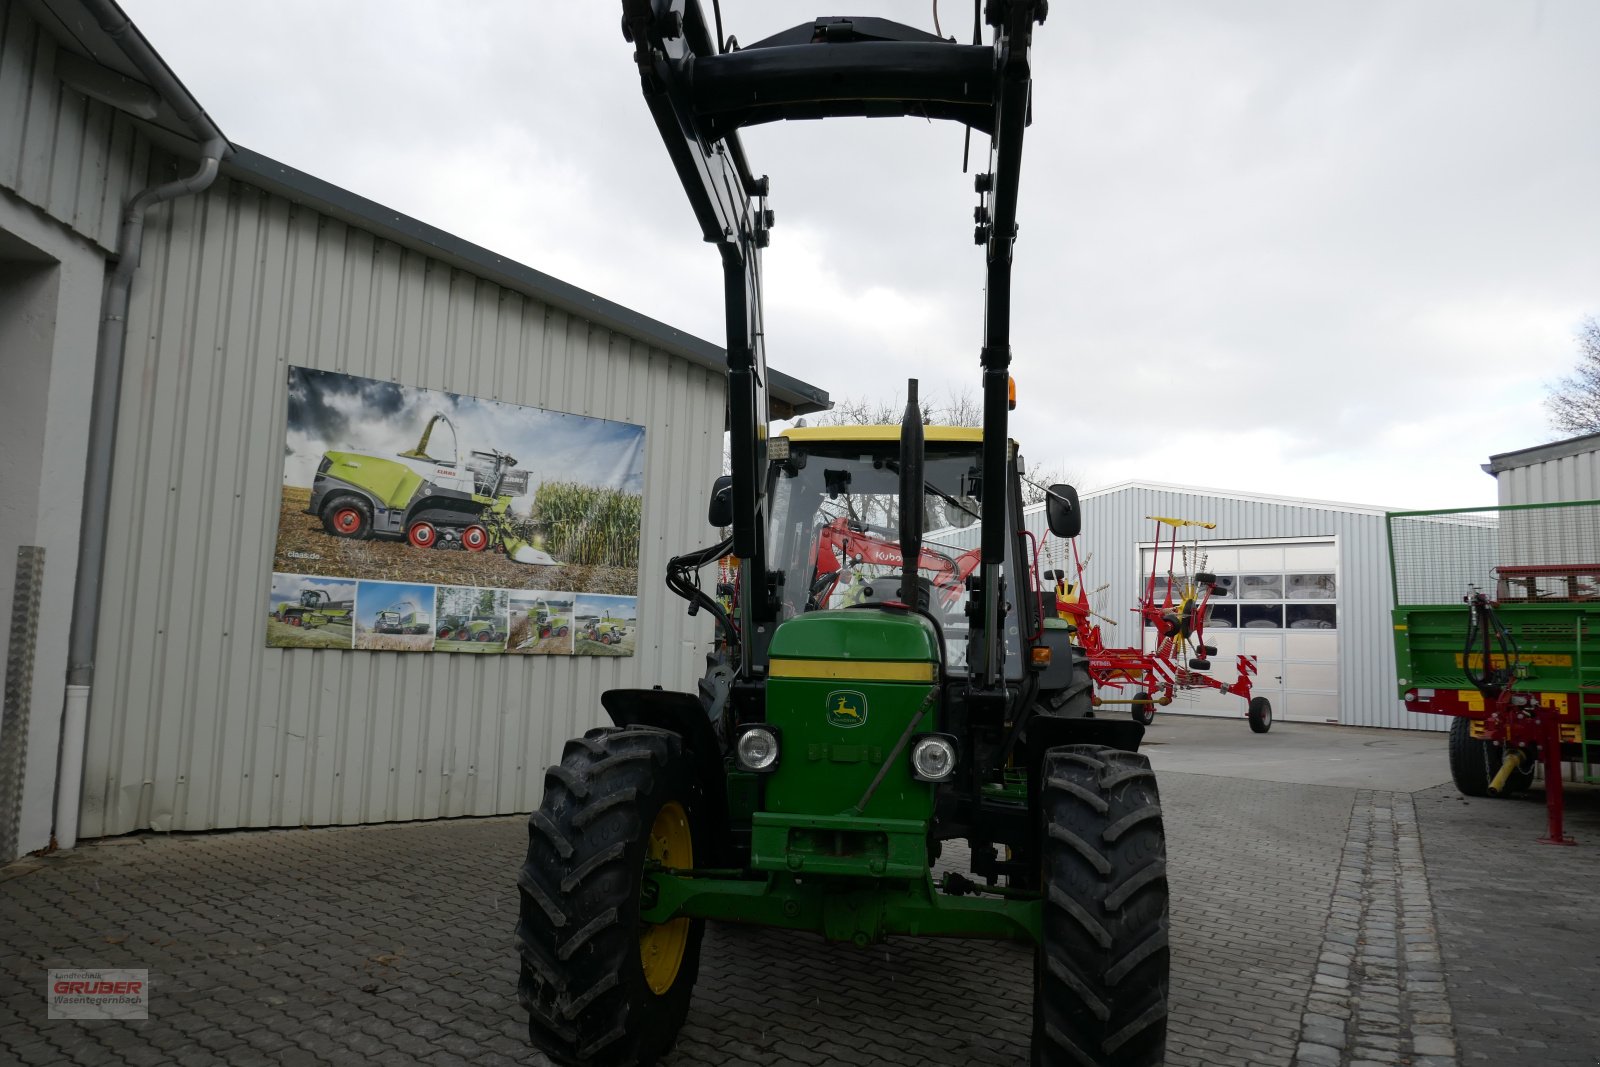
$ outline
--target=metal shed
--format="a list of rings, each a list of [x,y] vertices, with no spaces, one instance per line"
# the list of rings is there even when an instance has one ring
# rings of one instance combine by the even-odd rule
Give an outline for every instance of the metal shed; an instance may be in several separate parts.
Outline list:
[[[1146,516],[1189,518],[1215,523],[1215,529],[1197,531],[1205,569],[1232,581],[1233,596],[1218,598],[1206,636],[1220,651],[1214,659],[1220,677],[1230,677],[1232,658],[1239,652],[1257,655],[1260,667],[1254,691],[1271,699],[1277,719],[1410,729],[1446,729],[1448,719],[1409,713],[1395,696],[1394,651],[1389,628],[1391,600],[1383,508],[1136,481],[1084,493],[1082,548],[1089,556],[1084,576],[1097,610],[1119,623],[1105,633],[1106,643],[1127,646],[1152,641],[1152,633],[1141,634],[1132,608],[1140,601],[1156,527]],[[1243,716],[1243,701],[1221,694],[1199,691],[1181,694],[1167,712]],[[1061,541],[1047,537],[1042,504],[1028,509],[1028,529],[1044,543],[1044,568],[1072,565]]]
[[[1499,504],[1505,505],[1600,499],[1600,432],[1492,456],[1483,469],[1496,478]]]
[[[6,345],[8,385],[0,436],[23,488],[0,511],[0,611],[10,618],[5,714],[0,730],[0,861],[84,834],[389,821],[531,810],[562,740],[599,721],[598,693],[616,685],[691,688],[710,633],[658,581],[669,555],[705,542],[705,495],[720,466],[726,370],[721,348],[224,140],[119,9],[107,0],[0,0],[0,342]],[[263,641],[285,418],[285,371],[289,364],[643,425],[646,445],[636,654],[630,658],[483,657],[266,648]],[[113,306],[95,342],[109,266],[120,258],[132,269],[122,356],[108,358],[103,335],[124,321]],[[138,190],[193,174],[195,186],[143,212],[142,251],[130,257],[124,207]],[[775,415],[787,417],[828,407],[821,389],[771,371]],[[88,625],[88,640],[68,686],[69,632]],[[83,612],[86,583],[74,574],[105,575],[97,612]],[[105,530],[105,552],[80,551],[80,524]],[[102,525],[95,505],[95,473],[110,478]]]

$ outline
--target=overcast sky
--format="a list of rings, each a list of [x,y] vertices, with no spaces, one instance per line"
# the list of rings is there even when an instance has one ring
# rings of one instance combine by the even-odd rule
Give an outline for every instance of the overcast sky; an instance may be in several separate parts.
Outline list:
[[[1013,337],[1019,404],[1012,427],[1033,467],[1070,470],[1086,489],[1136,479],[1403,507],[1475,505],[1494,501],[1487,456],[1553,440],[1541,403],[1547,384],[1574,367],[1579,321],[1600,312],[1600,7],[1594,0],[1111,0],[1056,3],[1036,36],[1035,99],[1023,166]],[[230,139],[666,322],[721,343],[720,266],[699,232],[652,126],[613,3],[121,0],[133,19]],[[753,169],[770,175],[777,226],[765,258],[769,362],[838,396],[893,396],[913,374],[934,399],[977,388],[984,262],[971,237],[972,177],[961,174],[962,128],[905,119],[773,124],[744,132]],[[861,13],[852,8],[724,0],[724,29],[747,43],[820,14]],[[932,30],[929,2],[861,6]],[[970,35],[971,4],[941,4],[944,34]]]

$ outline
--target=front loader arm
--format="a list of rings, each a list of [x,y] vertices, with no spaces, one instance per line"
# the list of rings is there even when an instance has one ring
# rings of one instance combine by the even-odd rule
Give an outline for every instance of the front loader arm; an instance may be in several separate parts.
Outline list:
[[[913,116],[954,120],[991,135],[990,171],[978,177],[977,242],[987,248],[985,328],[981,359],[984,415],[982,559],[969,608],[980,692],[1003,700],[1002,577],[1006,535],[1011,273],[1023,132],[1029,118],[1032,26],[1045,18],[1047,0],[988,0],[984,7],[994,42],[966,45],[880,18],[821,18],[733,51],[723,52],[697,0],[623,0],[623,34],[634,46],[644,94],[707,241],[718,246],[724,270],[731,449],[734,552],[745,561],[748,595],[741,600],[746,634],[756,634],[777,615],[777,599],[768,587],[763,486],[769,416],[766,396],[759,252],[767,243],[773,216],[766,207],[767,179],[752,177],[737,131],[745,126],[778,120],[857,116]],[[747,641],[744,668],[764,653]]]
[[[765,529],[763,491],[769,411],[763,338],[759,249],[765,246],[773,215],[765,208],[767,179],[752,177],[736,130],[714,140],[702,135],[691,94],[696,64],[718,52],[697,0],[623,0],[623,31],[634,46],[644,95],[707,242],[717,246],[723,265],[725,301],[725,342],[729,376],[728,410],[732,475],[734,553],[747,562],[755,595],[747,598],[746,616],[759,624],[773,619],[776,607],[765,594]]]

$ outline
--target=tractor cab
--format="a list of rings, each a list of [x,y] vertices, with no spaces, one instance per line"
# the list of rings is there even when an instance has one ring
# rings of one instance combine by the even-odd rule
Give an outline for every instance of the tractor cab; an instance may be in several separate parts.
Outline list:
[[[900,541],[900,425],[793,428],[774,439],[767,484],[771,510],[769,529],[769,573],[775,573],[780,622],[812,611],[906,604],[901,586],[905,563]],[[943,669],[955,675],[965,674],[970,627],[966,615],[967,581],[980,562],[982,431],[974,427],[924,427],[925,449],[922,498],[911,506],[920,509],[924,534],[916,565],[918,607],[938,623]],[[1019,499],[1003,509],[1008,532],[1005,584],[1014,594],[1004,605],[1005,673],[1015,681],[1024,670],[1022,618],[1037,618],[1030,553],[1018,550]],[[1017,458],[1014,446],[1008,449],[1008,496],[1015,484]]]

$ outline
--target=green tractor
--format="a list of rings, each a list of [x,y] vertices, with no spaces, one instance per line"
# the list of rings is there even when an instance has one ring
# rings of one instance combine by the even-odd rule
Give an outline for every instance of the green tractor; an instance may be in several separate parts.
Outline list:
[[[326,451],[318,465],[306,513],[320,518],[326,532],[337,537],[359,539],[375,537],[406,541],[420,549],[456,547],[477,552],[499,545],[514,562],[555,566],[556,560],[518,535],[509,510],[513,497],[527,492],[529,472],[515,468],[516,458],[497,450],[472,451],[463,466],[454,423],[441,412],[430,417],[415,447],[390,457],[344,451]],[[429,454],[432,433],[441,421],[452,431],[453,451],[449,460]]]
[[[805,931],[860,947],[898,936],[991,937],[1033,945],[1033,1062],[1044,1065],[1155,1067],[1164,1060],[1169,962],[1165,838],[1154,773],[1138,749],[1142,724],[1091,716],[1065,628],[1045,626],[1034,550],[1023,522],[1023,462],[1009,437],[1009,300],[1021,143],[1030,97],[1030,42],[1043,0],[997,0],[986,5],[993,45],[963,45],[881,19],[821,19],[738,49],[721,49],[696,0],[624,0],[623,34],[633,44],[645,94],[708,241],[718,246],[724,267],[732,472],[714,485],[708,520],[732,536],[670,561],[667,585],[717,621],[720,648],[696,694],[647,689],[609,690],[601,701],[613,723],[568,742],[529,821],[528,850],[519,874],[519,991],[533,1043],[558,1064],[651,1064],[671,1048],[688,1012],[707,919]],[[979,176],[978,242],[987,249],[982,429],[923,427],[913,380],[902,425],[768,431],[758,253],[768,242],[767,179],[752,176],[736,131],[752,122],[866,113],[955,119],[992,137],[989,171]],[[737,556],[740,592],[731,612],[700,587],[700,568]],[[1048,487],[1047,516],[1053,534],[1073,537],[1080,526],[1076,493],[1064,485]],[[844,607],[843,575],[894,545],[899,577],[873,575]],[[965,872],[940,867],[941,847],[964,840],[971,860]]]
[[[431,616],[409,601],[380,611],[376,615],[373,628],[374,632],[381,634],[404,635],[422,635],[428,633],[431,626]],[[401,612],[401,607],[408,607],[412,610]]]
[[[622,621],[613,618],[607,613],[601,617],[590,621],[582,630],[580,636],[589,641],[606,645],[620,644],[626,636],[626,627]]]
[[[483,643],[504,642],[509,634],[504,619],[491,615],[478,614],[468,618],[457,631],[456,639]]]
[[[555,613],[549,604],[543,600],[538,600],[531,618],[533,631],[537,639],[541,640],[552,637],[567,637],[570,632],[570,623],[566,617]]]
[[[349,623],[354,607],[354,600],[335,601],[325,590],[309,588],[301,590],[297,603],[282,603],[272,613],[278,621],[295,627],[314,628],[329,624]]]
[[[437,640],[469,641],[486,643],[504,642],[509,634],[503,620],[493,615],[478,614],[472,615],[457,615],[441,616],[436,633]]]

